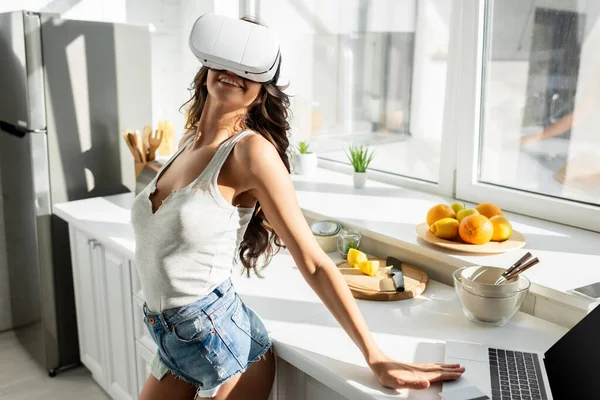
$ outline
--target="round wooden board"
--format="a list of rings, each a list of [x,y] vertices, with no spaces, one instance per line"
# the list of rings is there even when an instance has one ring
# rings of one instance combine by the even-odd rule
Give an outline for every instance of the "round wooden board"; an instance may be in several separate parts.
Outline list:
[[[423,223],[416,226],[415,232],[420,238],[433,245],[462,252],[488,254],[493,253],[502,253],[521,248],[526,244],[524,235],[517,231],[513,230],[511,237],[507,240],[502,242],[491,242],[481,245],[468,244],[461,241],[451,241],[439,238],[431,232],[427,223]]]
[[[405,288],[405,292],[396,292],[392,278],[388,276],[385,271],[380,270],[377,276],[373,277],[364,274],[357,268],[352,267],[347,261],[343,261],[337,264],[337,265],[352,293],[355,298],[368,300],[381,301],[392,301],[408,299],[415,297],[423,293],[429,280],[428,275],[423,271],[415,266],[406,263],[402,263],[402,269],[404,277]],[[374,258],[369,258],[372,260],[379,260],[381,268],[386,266],[386,260]]]

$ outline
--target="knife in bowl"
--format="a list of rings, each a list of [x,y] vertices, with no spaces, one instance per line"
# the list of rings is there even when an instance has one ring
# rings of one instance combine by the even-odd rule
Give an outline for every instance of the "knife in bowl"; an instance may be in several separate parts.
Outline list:
[[[395,287],[397,292],[404,292],[405,289],[404,284],[404,278],[402,270],[402,265],[401,261],[393,257],[388,256],[386,260],[386,266],[392,266],[392,269],[387,272],[390,276],[394,282]]]

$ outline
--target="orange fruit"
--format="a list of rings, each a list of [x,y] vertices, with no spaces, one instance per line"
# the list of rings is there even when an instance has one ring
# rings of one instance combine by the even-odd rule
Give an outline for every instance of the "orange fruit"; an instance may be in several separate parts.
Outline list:
[[[488,218],[488,219],[493,217],[494,216],[499,215],[503,215],[503,213],[501,209],[497,206],[491,203],[482,203],[478,205],[475,208],[480,214]]]
[[[444,218],[456,218],[456,214],[454,210],[448,205],[444,204],[438,204],[430,209],[427,214],[426,220],[427,224],[431,227],[435,222]]]
[[[512,234],[512,226],[510,222],[506,217],[502,216],[495,216],[489,219],[492,224],[494,229],[493,235],[491,241],[504,241],[510,238]]]
[[[464,218],[459,225],[459,234],[461,238],[465,243],[481,245],[487,243],[491,240],[494,233],[494,227],[491,221],[486,217],[482,215],[471,215]]]

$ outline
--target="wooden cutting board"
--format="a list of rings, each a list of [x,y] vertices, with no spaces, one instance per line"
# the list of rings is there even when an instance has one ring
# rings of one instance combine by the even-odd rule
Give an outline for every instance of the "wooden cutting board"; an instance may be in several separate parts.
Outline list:
[[[415,266],[406,263],[402,263],[402,269],[404,277],[405,288],[405,292],[396,292],[392,278],[388,276],[385,271],[380,270],[377,276],[373,277],[364,274],[358,269],[351,266],[346,260],[337,264],[338,267],[355,298],[368,300],[381,301],[392,301],[408,299],[418,296],[425,291],[429,279],[427,274],[422,270]],[[386,260],[374,258],[370,258],[370,260],[379,260],[382,267],[386,266]]]

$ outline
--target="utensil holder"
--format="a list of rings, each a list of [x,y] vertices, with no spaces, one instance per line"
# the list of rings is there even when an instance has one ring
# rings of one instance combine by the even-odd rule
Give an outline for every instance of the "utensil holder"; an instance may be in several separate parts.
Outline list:
[[[147,163],[139,162],[135,162],[135,173],[136,179],[140,177],[139,176],[144,169]]]

